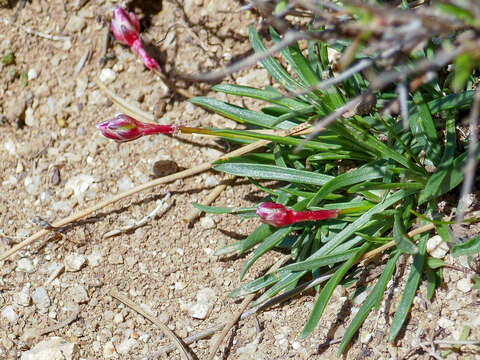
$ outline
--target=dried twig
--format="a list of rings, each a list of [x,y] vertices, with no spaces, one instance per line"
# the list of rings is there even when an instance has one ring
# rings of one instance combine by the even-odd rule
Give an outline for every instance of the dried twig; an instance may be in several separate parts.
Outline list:
[[[32,35],[55,41],[66,41],[70,40],[70,36],[56,35],[52,35],[42,32],[34,30],[24,25],[19,25],[19,27],[27,33],[31,35]]]
[[[125,296],[117,292],[112,290],[109,294],[123,303],[149,320],[161,329],[164,334],[174,343],[176,347],[180,352],[181,356],[183,360],[191,360],[192,358],[189,352],[186,347],[182,342],[170,329],[154,316],[148,313],[144,310],[138,305],[129,299]]]
[[[65,320],[58,323],[54,325],[38,330],[38,336],[41,336],[60,329],[66,326],[67,326],[73,322],[77,319],[80,312],[80,308]]]
[[[107,238],[115,236],[119,234],[127,232],[132,231],[147,224],[147,222],[158,215],[161,211],[166,212],[173,205],[174,201],[173,201],[168,204],[165,202],[171,197],[171,193],[167,193],[162,199],[158,201],[157,206],[154,210],[139,221],[134,221],[131,225],[112,230],[104,234],[102,238]]]

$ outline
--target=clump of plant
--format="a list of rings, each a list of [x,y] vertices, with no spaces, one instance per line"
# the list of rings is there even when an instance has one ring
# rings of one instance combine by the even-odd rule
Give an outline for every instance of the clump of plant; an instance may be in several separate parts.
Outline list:
[[[476,221],[475,214],[469,213],[463,201],[472,188],[479,151],[477,132],[480,109],[480,92],[476,89],[476,70],[479,60],[480,39],[478,35],[480,6],[474,1],[438,1],[430,5],[403,0],[398,8],[346,1],[342,4],[325,1],[278,2],[270,17],[272,25],[268,30],[274,45],[268,50],[258,32],[250,27],[250,39],[256,54],[243,62],[248,64],[260,61],[279,86],[260,89],[232,84],[221,84],[213,87],[215,91],[262,100],[268,104],[258,112],[212,98],[196,97],[191,102],[255,129],[279,130],[265,133],[242,130],[192,129],[186,131],[218,135],[237,143],[250,143],[260,139],[270,141],[261,151],[219,161],[213,168],[226,173],[246,177],[268,195],[254,207],[242,209],[196,205],[201,210],[213,213],[228,213],[246,217],[259,216],[264,222],[248,237],[217,251],[217,255],[250,252],[241,274],[242,278],[259,258],[278,248],[287,249],[291,260],[276,271],[249,282],[233,292],[231,297],[239,297],[265,290],[252,305],[259,306],[279,296],[282,300],[314,286],[319,295],[300,337],[306,337],[315,329],[335,288],[340,285],[349,286],[358,281],[358,275],[375,256],[385,253],[387,258],[383,271],[348,327],[339,348],[339,355],[343,352],[371,310],[379,306],[401,255],[413,257],[413,263],[390,329],[389,340],[394,342],[406,320],[420,282],[427,281],[429,300],[442,280],[443,261],[429,256],[426,251],[426,243],[434,231],[452,246],[451,255],[477,255],[480,251],[480,236],[469,239],[459,239],[451,232],[450,225],[437,205],[447,193],[456,194],[463,183],[453,221],[459,223]],[[159,128],[124,118],[98,125],[104,134],[118,141],[129,141],[144,135],[182,131],[181,127]],[[306,135],[289,135],[288,131],[303,124],[313,124]],[[459,142],[458,127],[470,129],[470,141]],[[229,73],[228,69],[219,73],[196,76],[200,80],[211,80]],[[280,185],[274,189],[263,186],[259,180],[276,180]],[[275,56],[279,52],[283,55],[281,62]]]

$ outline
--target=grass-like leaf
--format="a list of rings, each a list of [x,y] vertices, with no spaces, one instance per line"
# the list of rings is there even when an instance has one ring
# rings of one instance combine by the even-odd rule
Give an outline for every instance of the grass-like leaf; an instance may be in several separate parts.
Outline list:
[[[419,243],[418,247],[419,251],[414,257],[414,259],[408,279],[401,299],[391,324],[388,340],[392,342],[395,340],[407,318],[409,312],[419,284],[425,261],[426,244],[429,237],[427,233],[427,236],[423,236]]]
[[[400,212],[396,210],[394,218],[395,219],[394,224],[393,230],[394,238],[397,248],[406,253],[410,254],[414,254],[418,253],[418,249],[416,245],[406,236],[403,224],[402,216]]]
[[[365,242],[357,251],[357,253],[344,263],[327,282],[319,294],[311,314],[300,336],[302,338],[307,337],[315,328],[318,323],[329,300],[335,288],[340,282],[348,271],[367,250],[370,245]]]
[[[348,327],[345,333],[339,348],[338,353],[340,355],[342,354],[352,338],[358,330],[369,313],[374,306],[378,308],[388,283],[392,275],[401,252],[397,251],[391,255],[380,277],[372,290]]]
[[[474,237],[466,242],[454,245],[454,246],[451,252],[452,256],[456,256],[469,255],[476,254],[480,253],[480,235]]]

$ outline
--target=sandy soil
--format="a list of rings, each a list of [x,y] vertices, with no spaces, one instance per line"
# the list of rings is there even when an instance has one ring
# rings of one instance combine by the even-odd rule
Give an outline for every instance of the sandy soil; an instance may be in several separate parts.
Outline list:
[[[204,138],[154,136],[120,146],[100,136],[94,126],[98,122],[112,117],[119,111],[95,85],[94,78],[104,69],[112,69],[114,76],[108,86],[120,96],[159,117],[158,122],[219,127],[235,127],[233,122],[206,112],[176,97],[165,102],[163,86],[128,49],[115,42],[104,54],[104,43],[113,3],[102,0],[64,2],[32,0],[13,18],[17,7],[0,9],[0,56],[14,52],[14,64],[0,63],[0,126],[3,135],[0,144],[1,197],[0,206],[0,254],[43,226],[152,178],[154,165],[159,160],[158,171],[187,168],[215,158],[226,150],[223,145]],[[246,236],[259,224],[257,219],[242,221],[232,216],[205,216],[189,228],[181,219],[191,209],[190,202],[200,202],[222,178],[222,174],[209,172],[135,195],[26,248],[0,263],[0,358],[16,359],[44,340],[57,336],[76,346],[76,358],[105,358],[138,359],[154,353],[169,343],[159,328],[108,294],[113,290],[120,292],[156,316],[181,338],[228,320],[239,305],[227,295],[240,284],[238,275],[246,257],[219,258],[212,255],[215,250]],[[130,5],[141,18],[144,39],[151,44],[167,74],[174,70],[191,73],[217,68],[249,53],[247,26],[261,22],[257,13],[235,11],[242,5],[236,2],[216,0],[190,0],[181,5],[175,2],[135,1]],[[428,350],[449,359],[480,359],[469,347],[447,354],[445,350],[419,344],[434,339],[459,339],[464,326],[472,327],[471,339],[480,338],[479,292],[465,290],[465,273],[445,269],[445,284],[430,304],[426,297],[426,288],[423,284],[416,298],[410,320],[397,344],[387,343],[389,325],[409,268],[401,266],[380,309],[371,313],[345,358],[352,359],[429,359]],[[338,346],[327,342],[340,338],[368,291],[352,298],[354,290],[337,289],[317,330],[307,339],[299,341],[298,336],[314,303],[315,293],[309,293],[258,315],[258,323],[253,317],[240,322],[233,335],[227,337],[227,351],[218,352],[217,359],[334,359]],[[252,197],[263,195],[242,180],[222,194],[215,204],[248,206]],[[145,217],[163,201],[168,209],[136,231],[104,239],[105,233]],[[235,75],[226,81],[265,87],[271,80],[259,66]],[[208,86],[194,86],[178,79],[171,79],[193,93],[214,96],[241,105],[241,99],[209,92]],[[215,337],[194,342],[190,347],[199,359],[205,358]],[[261,259],[246,278],[251,279],[282,256],[274,253]],[[39,335],[40,331],[59,324],[78,313],[78,317],[59,329]],[[180,359],[179,352],[173,352],[163,358]],[[380,262],[371,266],[374,271],[383,266]],[[31,30],[39,32],[47,36],[32,35]],[[86,56],[85,66],[78,67]]]

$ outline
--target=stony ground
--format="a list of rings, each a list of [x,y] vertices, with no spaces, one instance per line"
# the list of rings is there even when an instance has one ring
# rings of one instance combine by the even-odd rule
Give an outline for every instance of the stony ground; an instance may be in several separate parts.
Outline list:
[[[235,123],[199,109],[178,97],[165,101],[165,90],[158,78],[145,69],[133,53],[118,43],[105,49],[105,39],[113,3],[105,0],[48,1],[32,0],[14,17],[20,1],[12,8],[0,8],[0,127],[3,135],[0,144],[1,197],[0,206],[0,255],[46,225],[169,171],[181,170],[215,158],[227,150],[223,144],[197,137],[152,137],[119,146],[97,134],[95,123],[112,117],[119,111],[96,86],[94,80],[99,74],[118,95],[158,117],[157,122],[233,128]],[[0,263],[0,358],[35,359],[42,344],[52,351],[62,346],[66,358],[147,358],[169,343],[159,328],[111,296],[112,291],[120,292],[152,314],[183,338],[227,320],[239,305],[227,295],[240,284],[238,276],[245,257],[217,258],[212,252],[249,234],[259,222],[254,218],[243,222],[231,216],[204,216],[190,228],[182,221],[192,202],[199,202],[223,179],[221,174],[209,172],[135,195],[59,232],[36,242]],[[183,2],[133,1],[130,5],[141,18],[143,35],[168,74],[173,70],[190,73],[217,68],[249,53],[247,26],[261,21],[257,14],[239,10],[241,4],[232,1],[192,0]],[[431,304],[426,298],[426,288],[422,284],[409,322],[397,345],[387,343],[388,328],[406,277],[401,266],[379,311],[371,313],[345,358],[398,359],[430,358],[429,352],[451,359],[480,359],[471,347],[451,352],[419,344],[434,339],[458,339],[467,325],[473,330],[469,339],[480,338],[479,296],[466,274],[446,268],[444,285]],[[352,299],[353,290],[337,289],[317,330],[307,340],[297,340],[314,302],[316,294],[310,293],[262,313],[239,323],[233,335],[227,338],[227,352],[218,353],[217,359],[331,359],[336,353],[335,339],[341,338],[350,319],[356,313],[367,291]],[[215,204],[249,206],[252,198],[263,195],[243,181],[224,191]],[[236,74],[227,81],[256,86],[270,85],[270,79],[260,67]],[[103,234],[141,219],[163,203],[162,211],[145,226],[131,232],[107,238]],[[195,94],[208,95],[240,104],[240,99],[209,92],[208,86],[194,86],[179,79],[171,79]],[[199,359],[205,358],[215,337],[198,341],[189,347]],[[281,257],[281,253],[262,258],[248,276],[247,281]],[[177,351],[163,357],[179,359]]]

